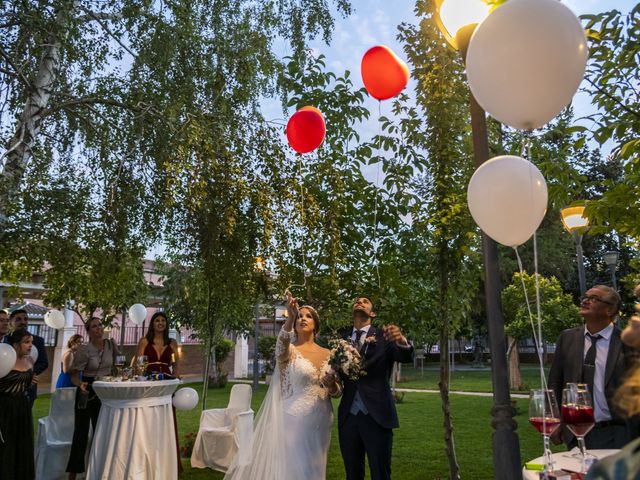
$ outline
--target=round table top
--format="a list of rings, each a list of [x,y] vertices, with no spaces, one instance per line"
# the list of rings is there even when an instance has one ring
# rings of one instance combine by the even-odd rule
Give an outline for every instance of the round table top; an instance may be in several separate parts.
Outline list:
[[[100,399],[117,399],[128,400],[140,398],[145,398],[165,396],[173,394],[181,382],[178,378],[169,380],[149,381],[130,381],[122,382],[94,381],[93,388]]]
[[[563,469],[570,471],[579,472],[581,467],[581,459],[571,456],[575,453],[579,453],[579,449],[577,447],[567,452],[559,452],[552,455],[554,462],[554,469],[558,470]],[[620,451],[617,449],[588,449],[587,452],[600,459],[613,455]],[[540,471],[536,470],[528,470],[523,467],[523,480],[539,480]],[[544,465],[544,456],[541,456],[527,462],[530,464],[540,464]]]

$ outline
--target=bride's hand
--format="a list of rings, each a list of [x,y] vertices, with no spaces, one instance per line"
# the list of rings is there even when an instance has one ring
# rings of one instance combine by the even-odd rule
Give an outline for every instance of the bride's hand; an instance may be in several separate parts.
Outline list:
[[[285,293],[287,300],[287,309],[289,318],[294,319],[298,318],[298,311],[299,307],[298,306],[297,299],[293,297],[290,291],[286,289]]]

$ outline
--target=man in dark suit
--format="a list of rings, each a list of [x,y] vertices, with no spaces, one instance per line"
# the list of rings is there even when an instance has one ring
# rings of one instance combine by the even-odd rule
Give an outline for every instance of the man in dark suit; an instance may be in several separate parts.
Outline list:
[[[585,447],[595,449],[612,449],[622,448],[636,433],[630,431],[631,427],[618,413],[612,401],[616,389],[620,386],[627,371],[635,362],[637,351],[623,344],[620,338],[620,331],[613,322],[620,308],[620,297],[617,292],[608,286],[597,285],[587,291],[581,299],[580,312],[585,321],[585,325],[563,331],[556,344],[555,354],[549,376],[548,386],[555,391],[558,403],[562,403],[562,391],[568,383],[587,383],[592,394],[596,425],[585,437]],[[552,439],[559,443],[561,434],[570,449],[578,443],[566,428],[557,430]]]
[[[385,326],[381,329],[371,326],[371,321],[376,315],[371,301],[367,298],[362,297],[357,299],[352,308],[353,329],[346,331],[342,337],[354,342],[363,358],[366,375],[356,381],[345,378],[342,397],[338,412],[339,435],[340,447],[345,467],[347,480],[363,480],[365,473],[365,452],[367,457],[372,480],[386,480],[391,478],[391,460],[393,429],[399,426],[396,409],[389,382],[394,362],[412,362],[413,349],[396,325]]]
[[[37,348],[38,354],[37,360],[35,361],[33,383],[27,392],[32,407],[37,395],[37,388],[38,376],[48,368],[48,360],[45,347],[44,339],[41,337],[34,334],[33,337],[33,345]],[[22,309],[18,309],[11,311],[9,318],[12,331],[23,328],[27,329],[28,323],[28,315],[26,310]]]

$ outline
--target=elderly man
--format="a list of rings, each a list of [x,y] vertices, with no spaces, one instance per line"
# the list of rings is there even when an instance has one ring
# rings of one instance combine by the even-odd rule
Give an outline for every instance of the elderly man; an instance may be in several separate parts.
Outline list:
[[[45,347],[44,340],[41,336],[33,335],[33,345],[38,349],[38,356],[34,366],[34,377],[33,384],[27,392],[32,407],[37,395],[37,389],[38,375],[39,375],[48,368],[48,360]],[[22,328],[26,329],[28,325],[28,315],[26,310],[22,309],[17,309],[12,311],[11,312],[9,318],[11,330],[14,331]]]
[[[587,383],[592,394],[596,425],[585,438],[586,447],[593,449],[618,449],[625,445],[636,434],[630,431],[630,426],[616,411],[612,399],[616,390],[620,385],[627,370],[635,361],[637,351],[623,344],[620,338],[620,331],[613,322],[618,312],[621,300],[617,292],[608,286],[597,285],[587,291],[581,299],[580,312],[586,325],[563,331],[557,341],[554,359],[550,370],[548,386],[555,391],[558,402],[562,402],[562,391],[568,383]],[[571,448],[576,445],[576,440],[567,429],[558,429],[552,439],[559,443],[561,430],[567,446]]]

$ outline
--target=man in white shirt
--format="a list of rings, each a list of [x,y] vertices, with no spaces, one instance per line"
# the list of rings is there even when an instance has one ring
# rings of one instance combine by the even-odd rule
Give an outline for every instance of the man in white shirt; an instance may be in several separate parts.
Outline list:
[[[620,338],[620,331],[613,322],[620,308],[620,297],[617,292],[608,286],[597,285],[587,291],[581,299],[580,312],[585,321],[585,325],[563,331],[556,344],[556,349],[549,376],[548,386],[555,391],[559,406],[562,401],[562,391],[568,383],[587,383],[592,393],[595,421],[595,427],[585,437],[586,447],[593,449],[606,449],[621,448],[631,439],[636,436],[630,429],[630,425],[616,411],[612,399],[616,390],[620,385],[629,367],[633,365],[638,352],[623,344]],[[576,445],[576,440],[566,428],[557,430],[552,439],[559,443],[561,431],[565,441],[570,448]]]

